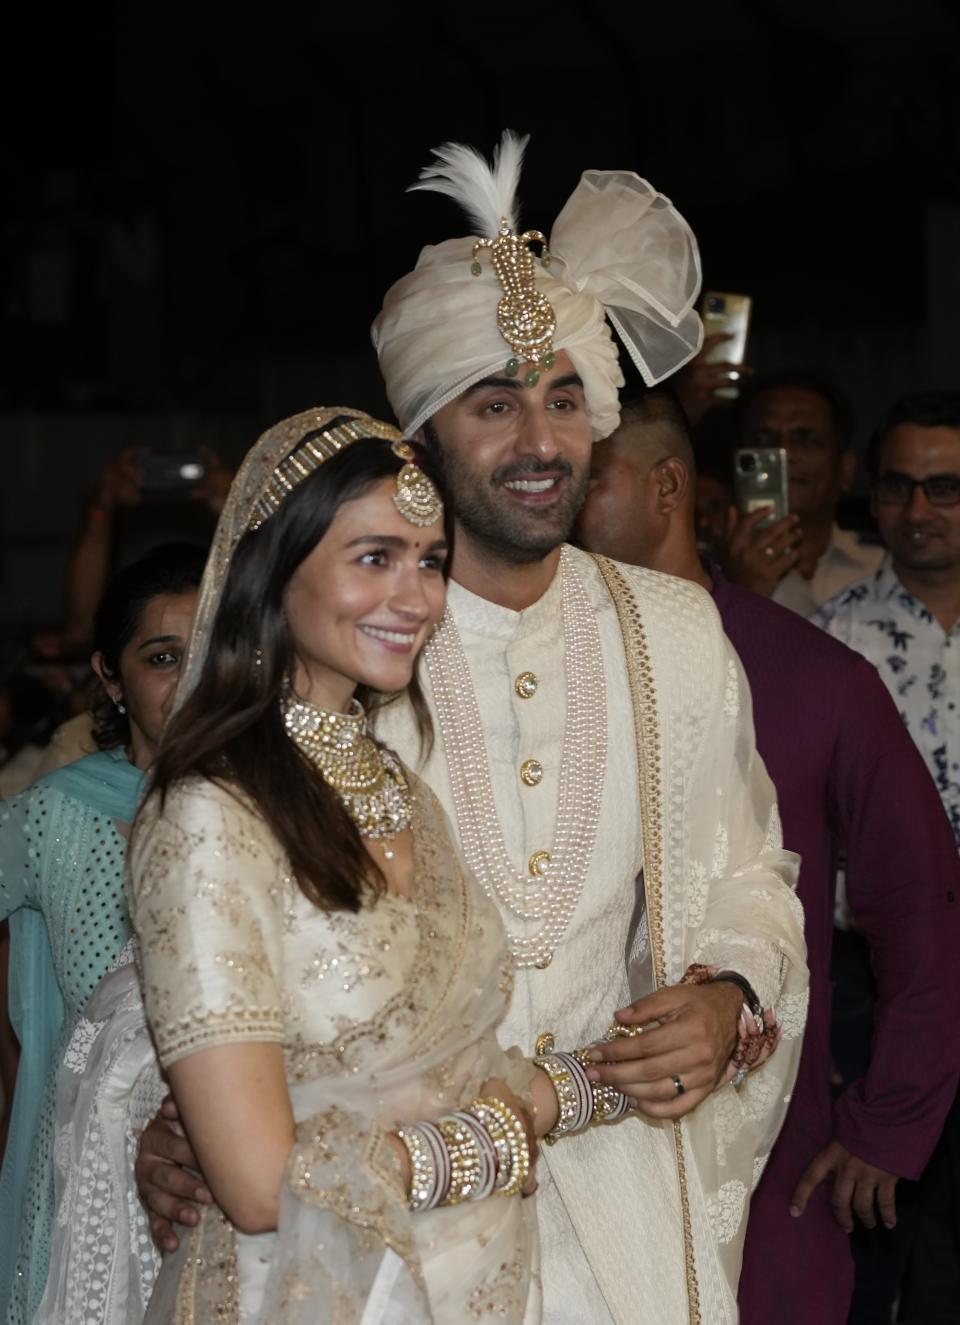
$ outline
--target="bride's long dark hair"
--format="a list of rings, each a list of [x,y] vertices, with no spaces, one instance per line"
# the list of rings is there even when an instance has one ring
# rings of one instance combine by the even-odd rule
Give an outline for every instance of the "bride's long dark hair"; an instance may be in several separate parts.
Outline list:
[[[151,777],[151,788],[162,797],[177,782],[193,776],[217,781],[252,802],[290,861],[301,890],[317,907],[358,911],[365,891],[382,888],[384,879],[366,851],[355,826],[338,799],[285,733],[280,702],[285,679],[292,671],[295,651],[283,607],[284,591],[297,568],[323,538],[341,504],[360,497],[380,479],[398,474],[404,462],[392,452],[390,442],[372,438],[354,442],[322,465],[296,488],[260,529],[244,534],[235,550],[212,625],[209,646],[196,686],[172,717],[162,739]],[[415,677],[410,689],[423,742],[431,739],[427,709]],[[380,698],[359,688],[356,696],[367,706]],[[440,477],[425,458],[424,469],[440,488]],[[446,536],[452,539],[452,522],[448,510]]]

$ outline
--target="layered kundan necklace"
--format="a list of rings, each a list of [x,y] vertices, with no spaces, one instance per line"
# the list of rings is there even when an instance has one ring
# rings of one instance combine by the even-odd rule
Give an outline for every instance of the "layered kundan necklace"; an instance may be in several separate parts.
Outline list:
[[[494,798],[480,712],[463,645],[449,609],[424,652],[447,760],[460,841],[466,860],[485,892],[505,909],[510,948],[519,967],[547,967],[582,892],[599,821],[607,741],[606,693],[599,634],[594,611],[567,552],[562,550],[560,564],[567,703],[560,771],[555,839],[549,851],[537,851],[524,868],[517,868],[509,858]],[[509,914],[522,923],[524,933],[511,929]],[[525,932],[532,923],[537,928],[531,935]]]
[[[393,753],[375,741],[368,732],[365,711],[358,701],[352,700],[349,712],[343,713],[324,709],[299,699],[288,689],[282,701],[284,723],[289,736],[337,795],[362,837],[377,840],[390,840],[408,827],[411,821],[413,797],[401,764]],[[393,858],[393,850],[388,847],[384,851],[388,860]]]

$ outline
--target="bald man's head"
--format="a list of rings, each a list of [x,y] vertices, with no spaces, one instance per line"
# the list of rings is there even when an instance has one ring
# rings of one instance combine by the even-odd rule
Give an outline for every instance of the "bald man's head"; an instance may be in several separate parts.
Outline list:
[[[695,469],[695,460],[685,413],[673,393],[667,389],[656,388],[622,402],[620,425],[614,434],[599,445],[635,455],[648,471],[664,459],[674,456],[682,461],[692,475]]]

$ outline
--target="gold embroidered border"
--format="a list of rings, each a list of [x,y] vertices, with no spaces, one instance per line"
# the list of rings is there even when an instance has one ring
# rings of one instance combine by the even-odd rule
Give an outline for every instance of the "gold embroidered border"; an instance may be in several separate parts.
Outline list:
[[[666,984],[663,927],[663,799],[659,718],[653,674],[642,616],[634,594],[616,564],[603,556],[593,556],[614,605],[622,637],[634,718],[639,780],[646,906],[655,981],[659,989]],[[701,1319],[684,1148],[682,1123],[678,1120],[673,1124],[680,1195],[690,1325],[701,1325]]]
[[[234,1228],[218,1208],[201,1206],[199,1212],[199,1222],[189,1234],[189,1244],[177,1288],[173,1316],[175,1325],[238,1325],[240,1317],[239,1282]]]

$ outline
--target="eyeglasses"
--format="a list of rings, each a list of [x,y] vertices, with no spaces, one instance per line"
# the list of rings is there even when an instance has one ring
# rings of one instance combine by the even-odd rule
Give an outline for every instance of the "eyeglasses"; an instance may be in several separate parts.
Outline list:
[[[921,480],[915,479],[904,473],[892,471],[879,476],[874,489],[877,504],[888,505],[904,505],[910,502],[916,489],[922,489],[927,501],[933,506],[950,506],[960,503],[960,475],[952,474],[933,475]]]

